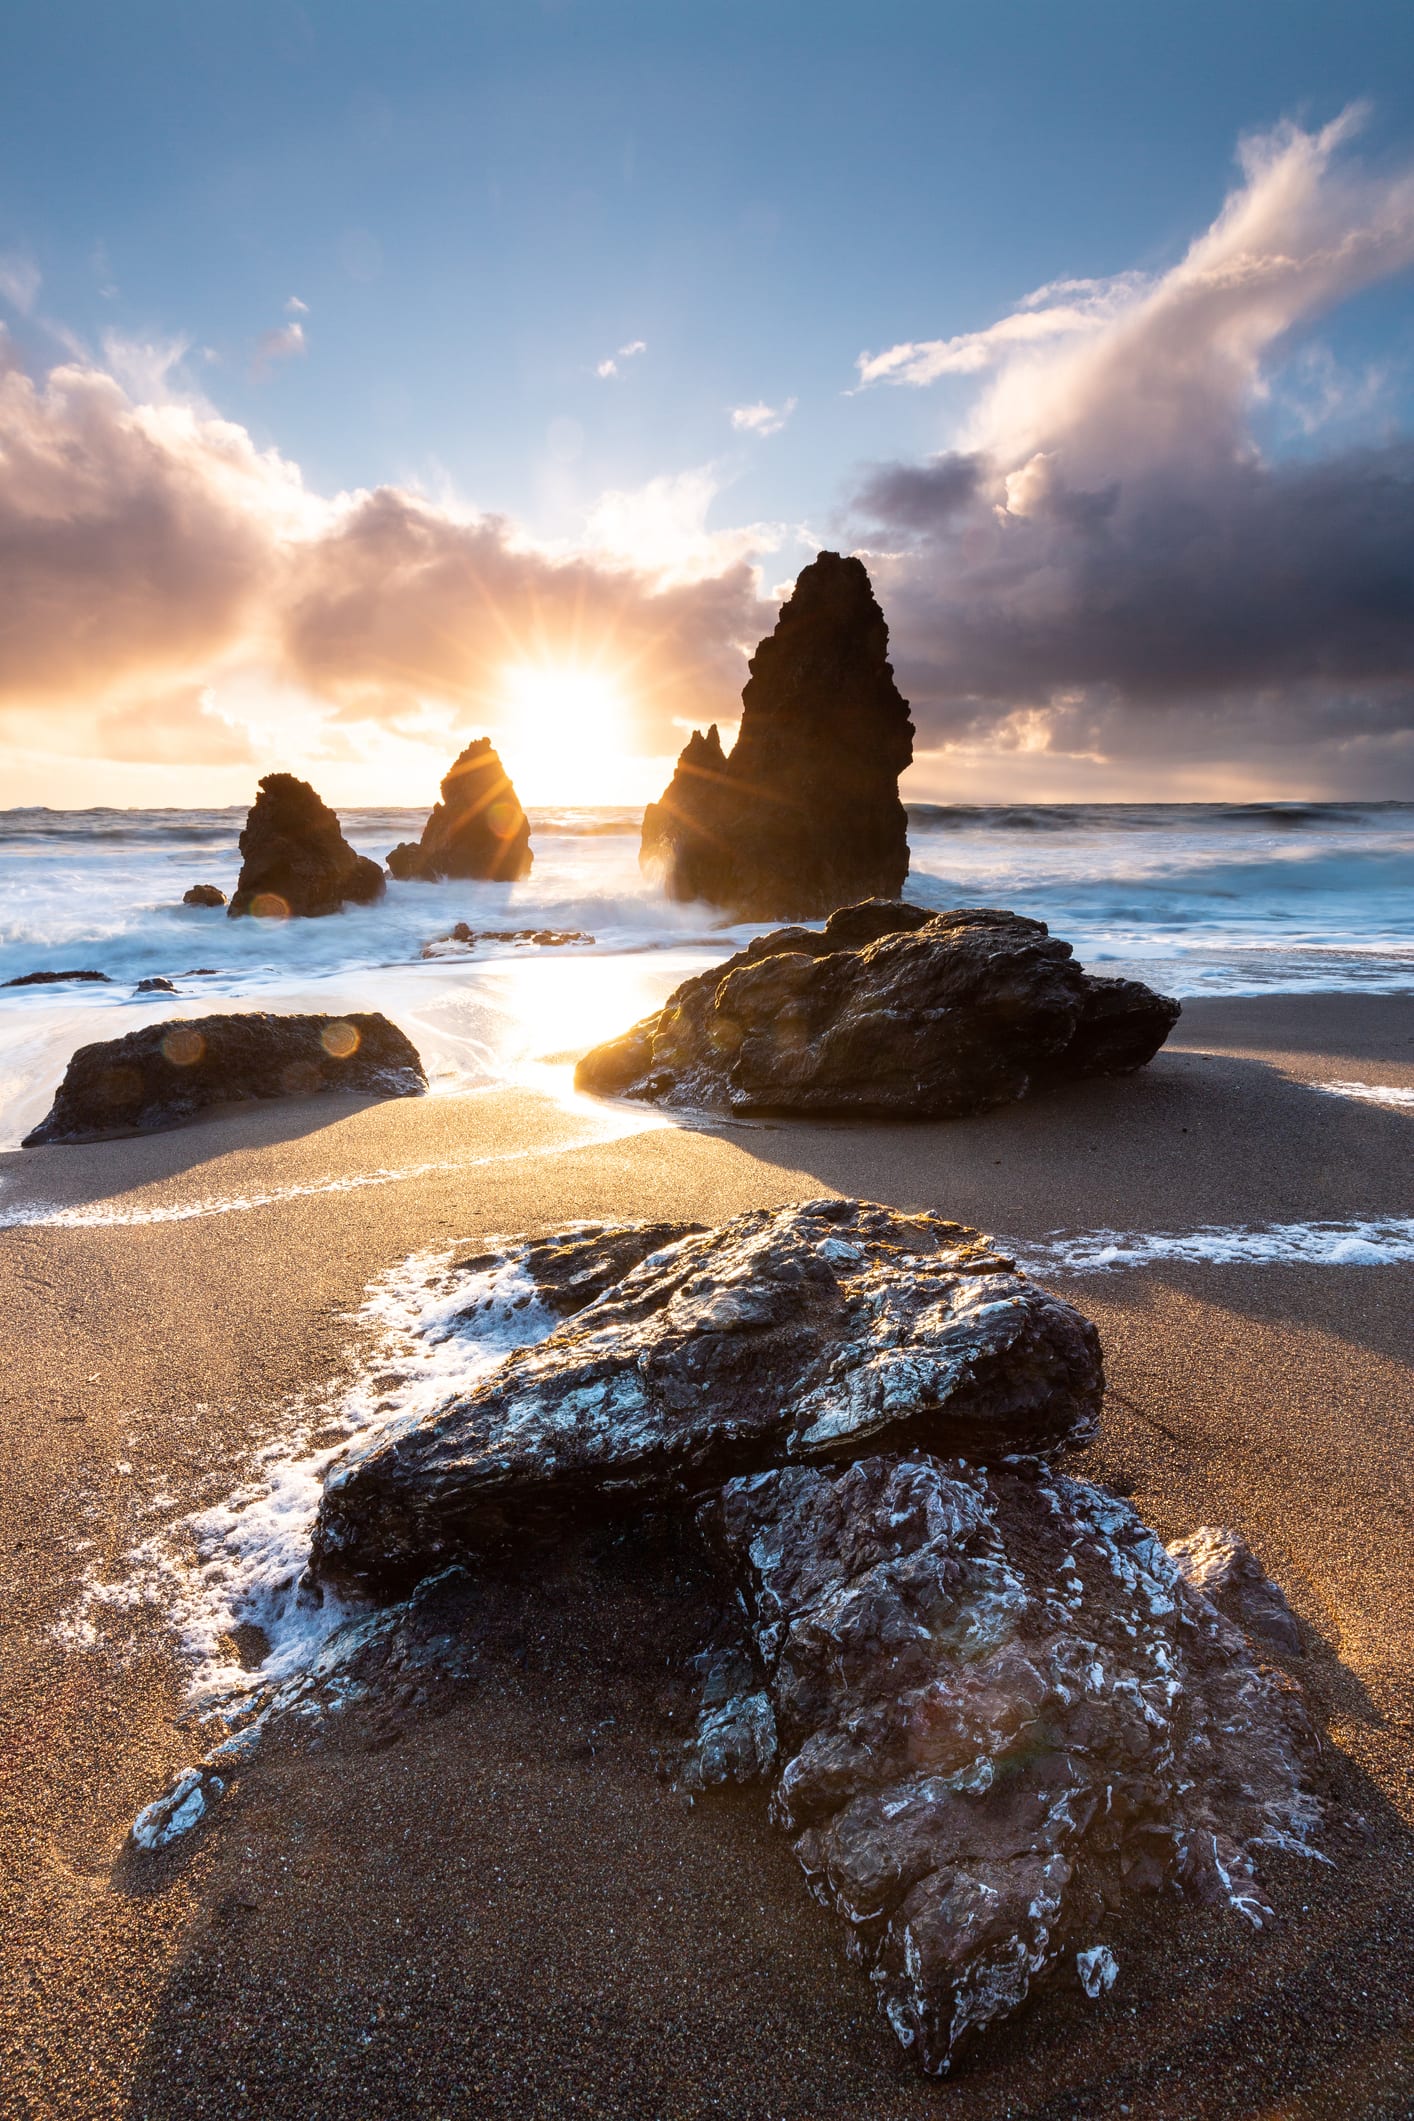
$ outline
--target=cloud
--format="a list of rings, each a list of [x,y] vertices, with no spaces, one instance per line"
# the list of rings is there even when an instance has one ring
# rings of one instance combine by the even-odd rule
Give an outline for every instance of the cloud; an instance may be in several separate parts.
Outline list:
[[[269,376],[275,364],[283,360],[304,355],[308,349],[303,325],[297,319],[284,326],[268,330],[259,337],[251,367],[252,379],[263,380]]]
[[[584,544],[615,562],[631,566],[660,582],[688,582],[719,574],[763,552],[777,549],[789,534],[782,524],[761,522],[710,530],[706,519],[723,486],[715,467],[709,465],[655,478],[634,489],[612,489],[603,494],[587,518]]]
[[[284,306],[287,314],[296,316],[309,314],[309,304],[296,295],[291,295],[287,300]]]
[[[762,437],[773,435],[782,429],[796,408],[798,401],[793,395],[777,408],[760,401],[730,409],[731,424],[735,430],[752,433]]]
[[[620,375],[619,362],[638,357],[647,351],[646,341],[639,339],[635,339],[619,347],[615,356],[605,358],[596,363],[595,374],[602,379],[609,379]]]
[[[22,315],[29,316],[41,283],[41,273],[32,260],[19,253],[0,254],[0,297]]]
[[[76,361],[31,378],[0,331],[0,721],[10,737],[40,751],[206,763],[247,760],[251,747],[240,716],[223,717],[215,701],[283,697],[352,729],[413,731],[496,721],[506,666],[546,661],[591,662],[623,684],[632,734],[649,753],[676,749],[680,717],[730,712],[744,676],[744,653],[768,622],[741,539],[722,541],[700,527],[710,496],[705,486],[609,499],[593,536],[575,551],[540,548],[502,518],[467,513],[394,488],[328,497],[308,491],[296,466],[174,388],[174,347],[118,350],[129,372],[162,393],[161,403],[140,403],[113,372]],[[634,524],[643,534],[656,508],[659,535],[678,524],[678,550],[628,554]]]
[[[1062,280],[1025,298],[1018,310],[984,329],[937,340],[900,343],[878,354],[860,354],[857,364],[861,387],[884,381],[923,387],[948,374],[974,374],[995,366],[1017,348],[1042,345],[1072,335],[1094,331],[1119,312],[1140,286],[1139,277],[1130,275],[1109,281]],[[1071,294],[1072,300],[1047,305],[1051,295]]]
[[[904,689],[912,693],[924,740],[1134,760],[1253,759],[1283,768],[1304,755],[1312,784],[1380,789],[1387,769],[1414,791],[1414,442],[1387,438],[1315,457],[1268,459],[1257,447],[1252,424],[1293,352],[1293,336],[1357,290],[1414,264],[1414,176],[1364,176],[1342,158],[1350,117],[1315,133],[1290,125],[1242,145],[1242,183],[1170,272],[1069,290],[1080,324],[1036,338],[980,333],[997,365],[952,450],[927,463],[877,466],[860,485],[853,507],[890,618]],[[921,381],[918,347],[875,358],[881,377]],[[1036,308],[1013,313],[1055,320],[1057,290],[1040,290]]]

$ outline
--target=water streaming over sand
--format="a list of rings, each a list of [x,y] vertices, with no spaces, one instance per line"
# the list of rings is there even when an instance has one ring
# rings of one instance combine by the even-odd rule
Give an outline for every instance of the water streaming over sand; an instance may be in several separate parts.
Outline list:
[[[0,983],[37,969],[103,971],[111,984],[0,991],[0,1146],[11,1146],[42,1114],[73,1047],[155,1019],[240,1007],[342,1011],[380,1007],[415,1039],[436,1091],[514,1082],[563,1083],[571,1057],[659,1004],[681,979],[740,946],[750,933],[701,906],[672,906],[638,872],[636,809],[532,811],[535,872],[524,884],[392,884],[380,905],[275,927],[180,905],[190,883],[234,884],[242,811],[0,811]],[[996,904],[1045,919],[1093,970],[1130,972],[1180,996],[1339,989],[1389,992],[1414,987],[1414,804],[915,806],[909,896],[929,905]],[[421,947],[462,920],[474,928],[554,927],[592,932],[595,944],[558,950],[482,946],[467,960],[421,961]],[[421,828],[422,814],[392,809],[343,813],[352,844],[376,857]],[[154,973],[175,980],[179,995],[133,996],[135,982]]]

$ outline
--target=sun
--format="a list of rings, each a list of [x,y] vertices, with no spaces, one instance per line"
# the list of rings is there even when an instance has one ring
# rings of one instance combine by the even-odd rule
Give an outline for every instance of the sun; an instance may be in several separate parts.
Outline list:
[[[626,707],[622,682],[606,671],[563,663],[539,662],[510,666],[504,673],[500,690],[504,708],[499,748],[522,801],[597,804],[622,800],[626,762]]]

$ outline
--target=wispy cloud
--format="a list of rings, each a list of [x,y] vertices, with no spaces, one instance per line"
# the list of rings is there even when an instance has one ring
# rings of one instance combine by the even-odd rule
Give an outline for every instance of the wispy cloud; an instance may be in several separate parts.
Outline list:
[[[28,316],[31,312],[41,284],[41,273],[31,258],[19,253],[0,254],[0,298],[21,314]]]
[[[304,327],[297,319],[284,326],[268,330],[258,338],[251,366],[251,375],[254,380],[265,380],[278,362],[303,355],[307,352],[307,341]]]
[[[287,300],[284,306],[286,313],[293,316],[305,315],[309,313],[309,304],[296,295],[291,295]]]
[[[637,357],[647,352],[647,343],[641,339],[634,339],[618,348],[615,355],[603,359],[596,364],[595,373],[600,379],[608,379],[621,375],[620,363]]]
[[[761,401],[729,409],[732,427],[737,431],[751,433],[761,437],[773,435],[783,428],[796,408],[798,401],[794,396],[787,398],[778,408]]]

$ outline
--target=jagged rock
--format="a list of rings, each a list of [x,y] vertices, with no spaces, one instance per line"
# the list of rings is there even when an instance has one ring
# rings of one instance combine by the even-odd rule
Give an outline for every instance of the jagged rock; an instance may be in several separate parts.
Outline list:
[[[152,976],[141,979],[135,984],[134,992],[138,994],[145,993],[174,993],[178,991],[171,980],[163,976]]]
[[[1231,1528],[1204,1526],[1183,1538],[1170,1543],[1167,1551],[1188,1583],[1247,1633],[1261,1636],[1288,1654],[1302,1654],[1302,1641],[1298,1623],[1280,1587],[1266,1576],[1261,1564],[1241,1534]]]
[[[716,726],[692,734],[663,798],[645,812],[640,853],[646,867],[660,870],[672,898],[708,900],[748,919],[812,919],[865,896],[899,894],[908,871],[906,818],[896,784],[912,758],[913,725],[887,659],[888,630],[862,561],[826,551],[802,571],[775,627],[752,657],[737,742],[725,757]]]
[[[90,1044],[74,1052],[47,1118],[24,1139],[23,1146],[88,1142],[176,1127],[205,1106],[338,1089],[379,1097],[413,1096],[427,1087],[419,1055],[404,1034],[380,1014],[355,1014],[343,1019],[319,1015],[278,1015],[261,1012],[217,1015],[152,1024],[118,1039]]]
[[[473,931],[466,922],[459,922],[445,935],[431,940],[422,947],[421,956],[429,960],[459,957],[470,953],[478,942],[525,944],[548,948],[593,944],[596,938],[588,932],[551,929],[520,929],[512,931]]]
[[[265,775],[238,842],[243,859],[236,890],[227,908],[228,918],[253,914],[276,918],[333,915],[346,903],[368,903],[380,897],[386,888],[380,865],[357,854],[344,837],[336,813],[326,806],[308,783],[284,772]]]
[[[227,904],[226,894],[217,887],[209,884],[198,884],[190,887],[183,895],[182,901],[184,905],[201,908],[220,908]]]
[[[1106,1933],[1138,1894],[1172,1887],[1230,1908],[1260,1928],[1271,1913],[1255,1867],[1263,1847],[1307,1853],[1321,1814],[1311,1790],[1316,1747],[1299,1688],[1253,1657],[1241,1634],[1198,1592],[1127,1503],[1024,1457],[987,1467],[913,1453],[867,1457],[843,1470],[794,1465],[732,1480],[702,1511],[702,1526],[729,1566],[745,1602],[757,1670],[704,1716],[689,1783],[752,1770],[752,1740],[768,1770],[767,1724],[783,1758],[771,1803],[819,1900],[848,1923],[850,1953],[869,1970],[892,2029],[929,2072],[942,2073],[968,2038],[1018,2007],[1034,1984],[1066,1968],[1095,1996],[1117,1972]]]
[[[402,843],[389,852],[388,871],[398,880],[487,879],[517,880],[529,875],[532,867],[528,823],[513,786],[490,740],[482,737],[467,744],[441,783],[441,800],[434,806],[418,843]]]
[[[1034,1286],[974,1231],[932,1216],[831,1198],[742,1215],[714,1230],[590,1226],[561,1233],[540,1254],[527,1250],[524,1271],[563,1305],[570,1291],[590,1299],[536,1345],[519,1348],[473,1387],[409,1428],[352,1449],[327,1477],[313,1537],[310,1576],[364,1594],[390,1595],[450,1561],[563,1525],[570,1515],[609,1515],[683,1500],[737,1473],[790,1462],[850,1458],[862,1448],[923,1445],[998,1454],[1076,1444],[1093,1434],[1103,1385],[1097,1334],[1071,1307]]]
[[[908,904],[873,900],[834,913],[822,931],[779,929],[677,989],[660,1012],[584,1056],[575,1072],[580,1089],[674,1105],[758,1111],[959,1117],[1077,1077],[1133,1071],[1153,1057],[1180,1015],[1180,1004],[1134,981],[1088,976],[1045,924],[1003,910],[963,909],[934,915]]]
[[[34,971],[11,979],[3,983],[5,987],[10,988],[52,984],[70,981],[110,983],[110,977],[99,970]]]

